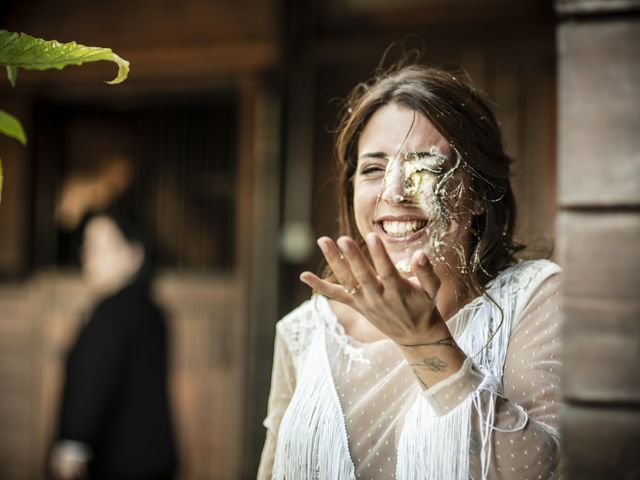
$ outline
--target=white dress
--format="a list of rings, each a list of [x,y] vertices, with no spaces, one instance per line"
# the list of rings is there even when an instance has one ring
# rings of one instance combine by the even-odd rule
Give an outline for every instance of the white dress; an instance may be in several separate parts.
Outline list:
[[[396,345],[389,339],[361,344],[345,334],[325,297],[315,295],[280,321],[277,326],[273,371],[268,415],[264,422],[267,436],[258,475],[259,479],[407,479],[459,480],[489,478],[526,480],[556,478],[559,460],[558,430],[560,361],[559,267],[546,259],[520,263],[503,271],[489,286],[487,293],[466,305],[447,322],[453,336],[469,357],[456,374],[424,391]]]

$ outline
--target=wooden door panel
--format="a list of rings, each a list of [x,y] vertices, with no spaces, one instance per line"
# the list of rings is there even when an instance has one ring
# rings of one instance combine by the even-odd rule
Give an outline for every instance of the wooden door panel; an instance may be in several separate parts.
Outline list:
[[[242,319],[238,317],[238,290],[227,277],[165,273],[157,279],[156,296],[168,316],[170,359],[170,393],[182,469],[180,478],[186,480],[238,478],[240,470],[244,395],[244,364],[240,353]],[[5,456],[27,455],[29,459],[9,458],[8,463],[17,466],[32,465],[30,473],[14,478],[40,478],[46,459],[46,453],[54,432],[63,376],[64,357],[94,300],[78,274],[48,273],[37,276],[29,288],[32,306],[26,324],[31,326],[33,348],[23,350],[23,356],[14,361],[32,367],[27,373],[10,368],[9,362],[0,369],[0,374],[7,372],[3,379],[13,375],[17,383],[33,379],[32,388],[24,391],[15,388],[3,394],[1,417],[12,419],[16,432],[11,441],[2,450]],[[29,442],[18,435],[28,435],[35,440],[34,449],[24,448]],[[28,428],[25,419],[31,412],[31,424]],[[3,425],[4,430],[13,428],[9,422]]]

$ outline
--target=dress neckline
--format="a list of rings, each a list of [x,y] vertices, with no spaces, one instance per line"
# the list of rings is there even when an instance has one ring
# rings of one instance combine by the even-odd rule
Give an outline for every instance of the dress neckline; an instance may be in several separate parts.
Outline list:
[[[314,301],[319,314],[319,317],[326,320],[327,327],[333,330],[333,332],[346,341],[352,346],[362,348],[386,342],[394,342],[388,337],[369,342],[365,342],[358,340],[347,333],[343,325],[338,319],[336,314],[332,308],[328,298],[322,295],[314,294]]]

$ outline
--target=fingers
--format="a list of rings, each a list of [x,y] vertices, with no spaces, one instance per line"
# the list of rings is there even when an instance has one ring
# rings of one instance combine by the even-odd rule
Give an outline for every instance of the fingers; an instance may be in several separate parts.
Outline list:
[[[440,285],[440,281],[434,270],[432,265],[424,251],[418,250],[413,254],[411,262],[412,269],[421,287],[429,296],[433,301],[437,293]]]
[[[354,240],[346,236],[340,237],[335,244],[329,237],[321,237],[317,242],[329,266],[332,270],[339,285],[323,280],[309,272],[302,273],[300,279],[319,293],[347,304],[352,304],[355,295],[361,286],[364,293],[370,295],[380,295],[389,288],[389,293],[406,291],[406,282],[416,283],[433,301],[440,286],[440,282],[425,252],[421,250],[416,251],[412,257],[411,266],[416,278],[407,279],[398,271],[388,254],[380,238],[374,233],[369,233],[366,238],[373,265],[373,267]]]
[[[380,293],[381,284],[375,271],[354,240],[347,236],[339,237],[337,242],[338,246],[343,253],[355,278],[365,292],[374,293]]]
[[[302,282],[306,284],[314,290],[325,296],[339,301],[346,304],[350,304],[352,296],[346,292],[344,287],[321,279],[311,272],[303,272],[299,277]]]
[[[399,280],[401,276],[392,260],[389,256],[382,242],[377,234],[371,232],[368,234],[366,239],[369,250],[375,269],[383,282],[388,281],[394,282]]]
[[[336,278],[343,288],[350,289],[356,286],[359,279],[355,278],[347,261],[332,239],[328,237],[320,237],[317,242],[329,266],[333,272]]]

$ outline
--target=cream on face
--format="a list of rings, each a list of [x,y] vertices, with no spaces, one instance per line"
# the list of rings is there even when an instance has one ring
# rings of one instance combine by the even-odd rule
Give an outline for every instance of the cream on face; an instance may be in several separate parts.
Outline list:
[[[403,190],[404,196],[422,208],[426,209],[434,190],[434,185],[438,180],[439,175],[443,173],[445,164],[447,157],[442,154],[437,146],[432,145],[429,152],[410,152],[405,155],[404,163],[402,161],[402,173],[404,178],[403,185]]]
[[[461,179],[460,156],[422,114],[401,106],[391,104],[380,108],[371,118],[362,133],[358,145],[359,161],[354,183],[354,210],[358,227],[364,237],[369,230],[378,232],[390,256],[400,271],[411,273],[410,260],[416,250],[421,249],[425,251],[433,263],[450,264],[459,269],[468,233],[459,228],[461,222],[466,222],[466,215],[460,215],[465,186]]]
[[[421,243],[420,247],[432,254],[432,261],[444,261],[443,249],[446,245],[443,239],[454,221],[454,212],[443,198],[447,197],[450,201],[453,197],[461,199],[463,191],[463,182],[458,182],[458,187],[453,189],[450,181],[459,168],[459,155],[455,164],[451,168],[447,168],[448,159],[437,145],[431,145],[428,151],[408,152],[388,160],[376,209],[377,210],[383,190],[393,183],[400,185],[400,191],[396,195],[398,202],[409,204],[420,209],[426,219],[403,221],[386,221],[381,224],[385,233],[393,237],[402,238],[427,226],[428,241]],[[407,241],[406,255],[395,263],[400,272],[411,273],[410,259],[415,250]]]
[[[420,208],[424,213],[425,219],[421,219],[397,221],[383,221],[382,228],[390,237],[402,238],[427,226],[435,211],[433,207],[434,201],[434,188],[444,170],[444,166],[447,159],[436,145],[432,145],[428,151],[408,152],[398,158],[388,160],[382,187],[389,182],[398,182],[401,187],[401,193],[396,194],[400,202],[408,202]],[[407,273],[411,272],[410,261],[410,255],[408,251],[408,256],[397,261],[396,268],[401,271]]]

